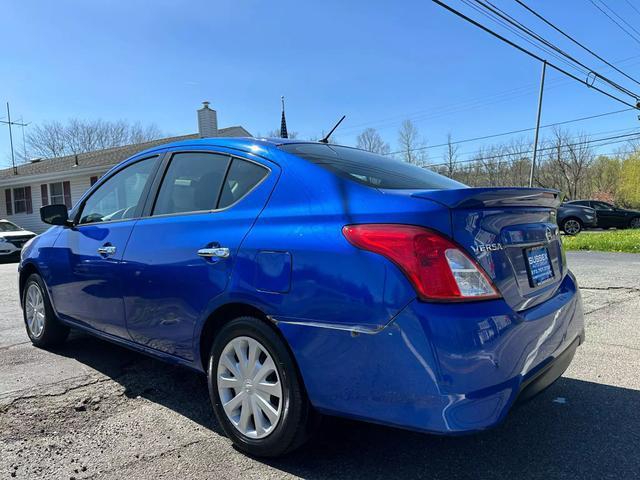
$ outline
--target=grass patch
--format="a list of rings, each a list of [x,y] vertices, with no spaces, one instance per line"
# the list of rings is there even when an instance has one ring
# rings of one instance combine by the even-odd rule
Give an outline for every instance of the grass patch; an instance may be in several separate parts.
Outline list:
[[[632,230],[619,230],[600,232],[582,232],[575,236],[563,236],[563,243],[566,250],[588,250],[610,252],[640,253],[640,229]]]

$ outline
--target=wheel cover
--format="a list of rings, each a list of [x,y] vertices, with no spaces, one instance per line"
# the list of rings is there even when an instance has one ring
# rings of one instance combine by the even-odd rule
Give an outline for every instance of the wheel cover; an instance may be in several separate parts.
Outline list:
[[[631,228],[640,228],[640,218],[634,218],[633,220],[632,218],[631,225],[630,223]]]
[[[567,220],[569,221],[565,222],[564,228],[566,232],[567,233],[573,235],[579,233],[580,229],[580,224],[575,220]]]
[[[26,291],[25,300],[25,310],[28,330],[35,337],[39,337],[42,333],[44,328],[46,312],[45,311],[44,300],[42,292],[40,288],[36,283],[31,283]]]
[[[282,415],[283,393],[279,375],[275,363],[266,348],[259,342],[251,337],[241,336],[233,339],[225,346],[219,359],[217,369],[217,384],[219,397],[225,413],[228,419],[241,434],[252,439],[261,439],[271,434],[277,425]]]

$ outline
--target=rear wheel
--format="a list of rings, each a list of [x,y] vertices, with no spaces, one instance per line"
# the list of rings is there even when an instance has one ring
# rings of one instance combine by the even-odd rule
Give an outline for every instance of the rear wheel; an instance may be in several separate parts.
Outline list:
[[[66,340],[69,332],[69,328],[61,323],[55,316],[42,278],[37,274],[32,274],[25,283],[22,297],[23,299],[23,315],[28,336],[33,344],[38,347],[47,348],[58,346]]]
[[[218,334],[211,350],[208,367],[208,381],[211,400],[219,422],[228,436],[240,450],[254,456],[271,457],[282,455],[298,447],[309,437],[315,416],[298,375],[294,360],[284,343],[274,331],[261,320],[251,317],[241,317],[225,325]]]
[[[579,219],[575,218],[569,218],[564,220],[561,227],[564,232],[568,235],[576,235],[582,231],[583,227],[582,223]]]
[[[640,228],[640,217],[635,217],[631,219],[629,226],[631,228]]]

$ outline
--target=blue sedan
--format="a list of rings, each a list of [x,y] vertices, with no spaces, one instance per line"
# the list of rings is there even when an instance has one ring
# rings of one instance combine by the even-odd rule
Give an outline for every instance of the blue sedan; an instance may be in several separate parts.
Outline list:
[[[313,142],[216,138],[173,143],[142,152],[109,170],[70,211],[60,204],[41,208],[41,219],[54,226],[24,246],[19,271],[20,293],[28,335],[35,346],[49,348],[64,342],[70,328],[80,329],[107,340],[206,373],[212,406],[220,424],[239,449],[256,456],[278,456],[296,448],[308,438],[321,415],[336,415],[426,432],[456,434],[479,431],[500,423],[515,403],[529,398],[554,382],[567,368],[584,336],[583,311],[575,279],[568,269],[555,218],[560,196],[553,190],[517,188],[471,188],[422,168],[353,148]]]

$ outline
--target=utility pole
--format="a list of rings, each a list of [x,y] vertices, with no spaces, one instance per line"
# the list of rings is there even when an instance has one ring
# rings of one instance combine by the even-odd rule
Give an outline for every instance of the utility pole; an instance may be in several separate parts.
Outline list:
[[[10,109],[8,101],[6,105],[7,107],[7,121],[0,120],[0,123],[7,124],[9,130],[10,144],[12,164],[14,176],[18,174],[17,167],[15,161],[13,141],[12,130],[12,125],[20,126],[24,128],[27,124],[15,122],[11,122]]]
[[[541,77],[539,94],[536,126],[534,139],[534,143],[533,154],[530,172],[529,183],[529,187],[533,187],[533,182],[535,167],[537,156],[537,152],[539,132],[541,117],[543,96],[545,77],[547,61],[543,60]]]

